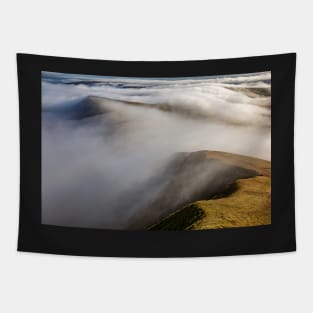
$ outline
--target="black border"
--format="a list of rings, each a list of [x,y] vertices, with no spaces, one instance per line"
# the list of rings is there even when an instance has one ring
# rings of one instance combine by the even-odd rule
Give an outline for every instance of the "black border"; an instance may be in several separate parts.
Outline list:
[[[293,150],[294,94],[296,53],[287,54],[229,59],[194,61],[168,61],[164,62],[130,61],[105,61],[24,54],[17,54],[20,119],[20,214],[18,244],[18,251],[38,252],[45,253],[92,256],[136,257],[190,257],[285,252],[296,250],[295,231],[294,186],[294,154]],[[168,77],[250,73],[254,72],[271,71],[272,93],[272,224],[267,226],[198,231],[117,231],[41,225],[41,71],[113,76],[146,77]]]

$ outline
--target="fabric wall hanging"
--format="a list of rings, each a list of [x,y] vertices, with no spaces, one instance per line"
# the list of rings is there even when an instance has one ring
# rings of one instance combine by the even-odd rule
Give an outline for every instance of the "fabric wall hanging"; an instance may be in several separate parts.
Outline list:
[[[293,143],[294,89],[296,54],[286,54],[232,59],[168,62],[133,62],[92,60],[22,54],[17,54],[20,113],[20,149],[21,153],[20,212],[18,251],[97,256],[155,257],[214,256],[295,251],[295,240]]]

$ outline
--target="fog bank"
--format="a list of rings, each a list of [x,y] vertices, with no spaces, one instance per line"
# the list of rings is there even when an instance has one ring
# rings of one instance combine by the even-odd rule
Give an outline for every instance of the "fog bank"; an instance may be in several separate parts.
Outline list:
[[[43,72],[42,85],[42,213],[43,223],[67,226],[126,229],[132,224],[134,215],[137,218],[160,195],[175,173],[175,159],[180,152],[192,152],[202,150],[214,150],[247,155],[270,160],[270,72],[228,77],[172,79],[141,79],[59,74]],[[202,173],[198,171],[191,175],[196,184],[203,184]],[[216,175],[217,168],[207,169]]]

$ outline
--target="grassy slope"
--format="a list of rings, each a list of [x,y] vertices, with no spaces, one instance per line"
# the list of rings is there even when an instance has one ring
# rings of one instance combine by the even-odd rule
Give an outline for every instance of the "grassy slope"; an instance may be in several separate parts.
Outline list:
[[[227,197],[214,200],[200,201],[196,202],[195,204],[204,214],[203,218],[199,219],[189,227],[193,229],[208,229],[230,227],[238,227],[249,226],[266,225],[271,223],[270,185],[270,178],[265,176],[259,176],[257,177],[237,180],[238,189],[233,193]]]
[[[226,187],[224,192],[216,195],[209,200],[201,200],[190,204],[176,211],[149,229],[154,230],[189,230],[187,229],[199,230],[219,228],[266,225],[271,223],[271,205],[270,201],[271,183],[271,173],[270,162],[254,158],[226,153],[211,151],[207,151],[207,157],[211,159],[216,159],[224,163],[238,166],[243,168],[252,169],[258,172],[260,176],[242,179],[238,179],[231,185]]]

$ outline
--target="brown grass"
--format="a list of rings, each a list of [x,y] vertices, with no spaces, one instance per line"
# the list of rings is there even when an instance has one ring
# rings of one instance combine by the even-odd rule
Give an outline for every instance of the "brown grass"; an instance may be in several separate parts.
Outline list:
[[[214,200],[205,200],[194,203],[204,213],[203,217],[192,224],[190,228],[199,230],[204,229],[208,229],[232,227],[254,226],[271,224],[271,210],[270,187],[270,178],[266,176],[259,176],[251,178],[245,179],[240,179],[235,183],[239,186],[236,191],[227,197]]]
[[[171,214],[158,223],[152,226],[149,230],[200,230],[224,228],[243,227],[265,225],[271,224],[271,165],[269,161],[221,152],[207,151],[207,157],[211,159],[216,159],[229,165],[233,165],[248,169],[254,170],[261,176],[255,176],[250,178],[238,179],[232,184],[226,187],[224,192],[217,194],[210,199],[197,201],[189,204]]]

